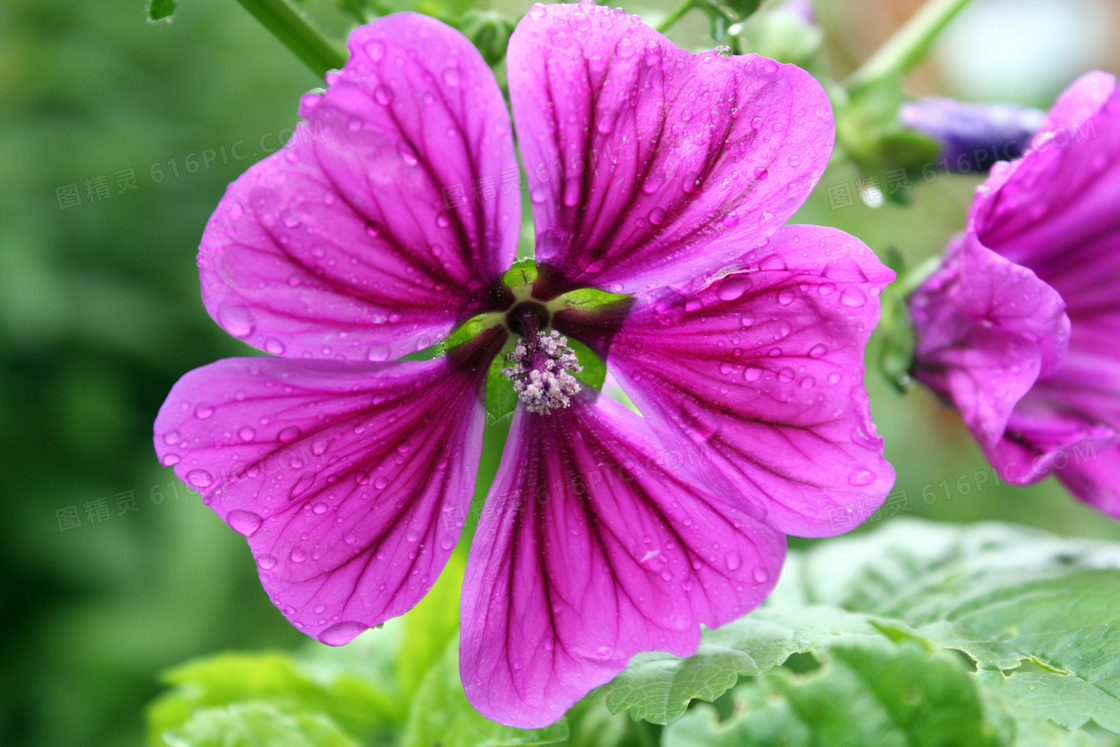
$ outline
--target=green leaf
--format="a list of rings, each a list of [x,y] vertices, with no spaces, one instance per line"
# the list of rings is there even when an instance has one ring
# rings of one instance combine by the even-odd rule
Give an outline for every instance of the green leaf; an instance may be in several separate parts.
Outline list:
[[[956,657],[944,652],[932,652],[912,641],[900,645],[881,639],[835,646],[827,663],[818,670],[801,675],[782,668],[736,688],[733,694],[735,713],[727,723],[717,724],[712,707],[698,708],[666,729],[663,744],[667,747],[771,746],[808,747],[815,745],[891,745],[921,747],[994,747],[999,744],[994,727],[985,720],[982,703],[970,678]]]
[[[947,652],[972,663],[964,668],[970,681],[983,692],[990,719],[1019,744],[1033,719],[1049,720],[1057,743],[1080,744],[1063,729],[1077,729],[1092,721],[1109,731],[1120,732],[1120,629],[1113,623],[1120,618],[1120,545],[1083,540],[1067,541],[1042,532],[995,524],[958,527],[895,518],[880,531],[819,544],[806,553],[792,553],[777,589],[763,608],[719,630],[706,632],[697,654],[685,660],[662,654],[639,655],[620,677],[599,689],[612,713],[627,710],[634,716],[662,724],[680,715],[691,698],[715,699],[743,676],[762,676],[800,651],[828,663],[836,646],[884,640]]]
[[[613,680],[595,691],[594,695],[603,697],[612,714],[628,711],[633,718],[666,724],[683,715],[692,699],[713,701],[735,685],[740,676],[756,676],[784,663],[793,653],[809,653],[821,659],[830,647],[850,641],[881,640],[883,635],[865,616],[831,608],[802,607],[798,608],[764,608],[718,629],[706,631],[697,653],[686,659],[663,653],[649,652],[636,655],[628,668]]]
[[[979,682],[1059,725],[1076,729],[1091,719],[1110,731],[1120,732],[1120,630],[1112,623],[1120,617],[1120,545],[1084,540],[1068,541],[1040,531],[994,524],[957,527],[899,519],[875,533],[826,543],[805,556],[799,583],[806,598],[897,620],[934,644],[962,651],[974,660]]]
[[[501,725],[484,718],[468,702],[462,688],[458,667],[458,640],[457,635],[448,646],[439,663],[428,672],[413,702],[402,744],[406,747],[502,747],[555,744],[568,738],[568,727],[564,719],[544,729],[526,730]]]
[[[1066,730],[1047,721],[1036,713],[1011,702],[991,690],[981,687],[978,692],[985,707],[986,714],[1002,743],[1011,747],[1101,747],[1099,743],[1084,732]]]
[[[150,0],[148,7],[148,17],[150,21],[169,20],[175,11],[177,4],[177,0]]]
[[[257,701],[270,704],[287,712],[315,712],[327,715],[353,733],[363,735],[379,724],[402,720],[403,715],[391,694],[355,671],[330,671],[320,668],[317,676],[287,654],[278,652],[224,653],[187,662],[163,673],[163,681],[173,688],[157,698],[148,708],[149,744],[163,745],[161,735],[186,723],[200,710],[247,701]]]
[[[287,713],[270,704],[250,702],[234,704],[223,708],[211,708],[197,711],[183,727],[162,736],[166,747],[273,747],[359,747],[359,743],[350,738],[328,717],[321,714]]]

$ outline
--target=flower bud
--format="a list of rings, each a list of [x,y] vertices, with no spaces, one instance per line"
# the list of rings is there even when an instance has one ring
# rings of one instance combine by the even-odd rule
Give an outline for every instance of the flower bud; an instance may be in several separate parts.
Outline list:
[[[1044,120],[1045,112],[1006,104],[968,104],[947,98],[931,97],[907,103],[900,108],[899,115],[902,124],[926,134],[942,144],[943,150],[938,162],[951,170],[964,173],[988,171],[997,161],[1014,160],[1022,155],[1030,140]]]

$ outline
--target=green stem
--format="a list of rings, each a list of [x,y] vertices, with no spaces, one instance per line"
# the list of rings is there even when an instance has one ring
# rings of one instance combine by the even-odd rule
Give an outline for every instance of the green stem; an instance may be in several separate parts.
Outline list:
[[[968,4],[971,0],[929,0],[881,47],[850,77],[846,85],[851,91],[896,76],[900,76],[908,72],[923,59],[932,43],[951,20]]]
[[[328,70],[342,68],[347,58],[342,50],[313,26],[288,0],[236,0],[247,10],[321,79]]]
[[[694,7],[696,0],[685,0],[678,6],[656,27],[657,32],[665,33],[682,17]]]

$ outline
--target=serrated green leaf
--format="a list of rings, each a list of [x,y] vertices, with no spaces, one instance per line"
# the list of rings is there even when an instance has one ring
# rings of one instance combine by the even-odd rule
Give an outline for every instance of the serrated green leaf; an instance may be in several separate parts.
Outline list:
[[[663,654],[642,654],[614,681],[597,690],[613,712],[628,711],[635,717],[663,724],[681,715],[691,699],[714,700],[744,676],[764,676],[795,653],[806,652],[827,663],[835,646],[874,641],[916,646],[932,653],[950,651],[973,660],[965,670],[971,684],[983,689],[993,722],[1013,725],[1029,718],[1049,720],[1057,743],[1081,744],[1066,732],[1092,722],[1120,733],[1120,631],[1113,622],[1120,618],[1120,545],[1080,540],[1071,542],[1041,532],[1000,525],[953,526],[897,519],[876,533],[822,543],[807,553],[792,553],[777,589],[763,608],[719,630],[706,632],[697,654],[685,660]],[[1013,743],[1030,744],[1021,733]]]
[[[457,635],[448,646],[441,660],[429,670],[413,701],[403,741],[403,747],[500,747],[555,744],[568,738],[568,728],[564,719],[544,729],[526,730],[501,725],[484,718],[468,702],[462,688],[458,667],[458,640]]]
[[[148,16],[149,20],[154,21],[170,19],[176,9],[177,4],[177,0],[150,0],[148,7]]]
[[[348,736],[328,717],[322,714],[287,713],[268,703],[249,702],[233,704],[227,707],[198,710],[180,729],[163,734],[163,743],[168,747],[275,747],[359,747],[359,743]]]
[[[877,532],[827,543],[804,556],[799,581],[807,598],[898,621],[933,644],[962,651],[975,661],[978,681],[1062,727],[1078,728],[1091,719],[1114,733],[1120,732],[1120,629],[1113,623],[1120,618],[1120,545],[1082,540],[1068,541],[1040,531],[995,524],[955,527],[899,519]]]
[[[685,659],[668,654],[654,652],[638,654],[618,677],[595,691],[595,696],[602,696],[613,714],[628,711],[633,718],[666,724],[681,716],[692,699],[712,701],[734,686],[741,676],[757,676],[783,663],[793,653],[809,653],[822,658],[827,650],[837,644],[861,640],[882,640],[882,633],[863,615],[825,607],[802,607],[798,608],[765,608],[716,630],[706,631],[697,653]]]
[[[781,668],[737,687],[733,695],[737,705],[734,716],[725,724],[716,723],[712,707],[697,709],[667,728],[662,742],[667,747],[809,747],[817,745],[880,745],[924,747],[995,747],[1001,743],[992,725],[985,720],[981,700],[961,663],[947,652],[932,652],[912,641],[898,645],[882,639],[835,645],[825,666],[802,675]]]

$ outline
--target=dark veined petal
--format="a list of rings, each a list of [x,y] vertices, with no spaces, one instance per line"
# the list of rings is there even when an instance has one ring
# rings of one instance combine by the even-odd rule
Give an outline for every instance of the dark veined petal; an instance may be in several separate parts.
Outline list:
[[[248,539],[269,597],[296,627],[325,643],[339,646],[366,629],[409,610],[432,586],[455,545],[472,496],[480,454],[484,413],[480,392],[487,366],[505,336],[491,333],[454,357],[422,362],[373,363],[247,358],[222,360],[189,373],[176,384],[155,421],[156,453],[229,525]]]
[[[828,536],[852,529],[880,506],[894,482],[894,471],[886,460],[869,411],[863,362],[866,343],[879,318],[879,293],[894,277],[861,241],[837,229],[798,225],[782,227],[767,243],[742,259],[739,268],[697,292],[661,291],[639,301],[612,335],[587,326],[588,319],[569,313],[558,318],[557,327],[585,340],[601,352],[616,377],[663,439],[695,457],[683,465],[699,473],[714,469],[735,487],[743,504],[757,506],[770,526],[798,536]]]
[[[459,33],[426,16],[399,13],[355,30],[350,39],[351,58],[324,95],[308,94],[301,103],[302,124],[288,145],[254,166],[230,186],[205,230],[199,256],[204,301],[210,314],[232,335],[272,354],[385,361],[433,344],[486,303],[486,293],[513,259],[520,221],[520,193],[502,186],[502,179],[518,172],[508,114],[492,73],[475,48]]]
[[[613,678],[639,650],[658,650],[689,656],[700,642],[700,623],[714,627],[737,618],[762,603],[777,579],[784,556],[784,537],[675,469],[672,454],[653,445],[640,418],[606,396],[593,403],[585,390],[569,409],[538,415],[520,408],[514,418],[500,468],[485,505],[468,561],[462,606],[461,674],[468,699],[483,715],[505,724],[530,728],[552,723],[589,690]]]
[[[680,283],[714,271],[786,222],[813,189],[830,156],[835,135],[831,106],[821,86],[803,70],[753,55],[722,57],[713,52],[693,56],[627,13],[585,2],[576,5],[534,5],[512,35],[508,56],[511,99],[537,227],[537,260],[555,266],[571,283],[630,293]]]
[[[968,225],[980,243],[1012,261],[1025,266],[1058,291],[1065,300],[1076,331],[1079,317],[1096,318],[1105,310],[1117,316],[1118,303],[1112,279],[1120,272],[1120,195],[1115,186],[1120,178],[1120,96],[1114,76],[1096,71],[1081,78],[1059,98],[1038,135],[1032,141],[1032,149],[1022,159],[996,168],[992,177],[979,188]]]
[[[915,292],[909,301],[917,338],[913,375],[957,408],[981,445],[994,446],[1003,435],[1013,409],[1039,378],[1052,374],[1064,360],[1069,342],[1070,324],[1062,297],[1031,271],[1004,258],[981,245],[972,231],[952,243],[940,268]]]

